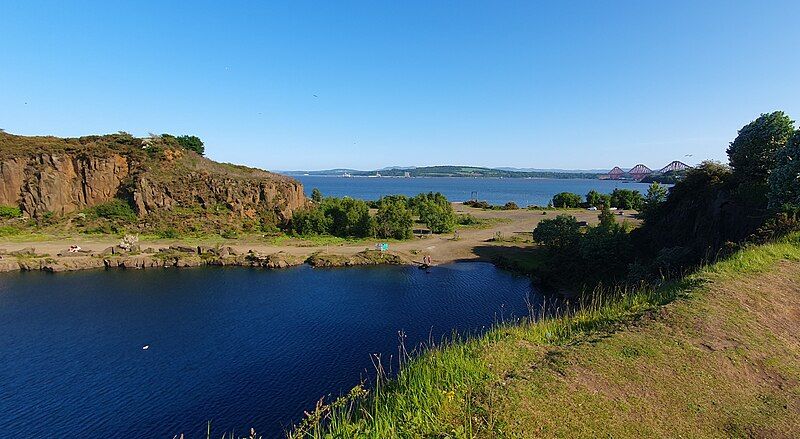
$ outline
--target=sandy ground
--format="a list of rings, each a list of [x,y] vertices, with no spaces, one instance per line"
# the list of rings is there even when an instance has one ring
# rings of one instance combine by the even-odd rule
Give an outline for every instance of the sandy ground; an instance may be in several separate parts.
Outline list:
[[[568,213],[575,216],[580,221],[586,221],[592,224],[598,221],[599,212],[576,209],[549,211],[543,216],[541,210],[488,211],[465,206],[459,203],[454,203],[455,210],[459,213],[469,213],[478,218],[499,218],[503,219],[486,228],[460,227],[455,234],[427,235],[406,241],[389,244],[389,251],[400,255],[409,260],[421,261],[423,255],[427,254],[431,256],[434,264],[438,264],[462,260],[488,259],[494,244],[490,241],[499,231],[505,239],[516,237],[530,239],[530,233],[542,219],[552,218],[561,213]],[[244,238],[222,242],[241,252],[252,250],[267,254],[282,252],[303,257],[307,257],[319,251],[339,255],[351,255],[369,248],[373,249],[382,240],[374,239],[352,244],[310,246],[302,242],[273,245]],[[11,251],[27,247],[34,247],[37,253],[54,255],[66,249],[69,245],[76,244],[84,249],[98,252],[119,243],[119,239],[112,237],[80,237],[29,242],[18,242],[0,239],[0,249]],[[173,240],[139,241],[140,247],[164,248],[174,244],[183,244],[180,239]],[[622,216],[616,216],[620,220],[636,222],[629,211]],[[215,244],[220,242],[208,243],[192,240],[192,245]]]

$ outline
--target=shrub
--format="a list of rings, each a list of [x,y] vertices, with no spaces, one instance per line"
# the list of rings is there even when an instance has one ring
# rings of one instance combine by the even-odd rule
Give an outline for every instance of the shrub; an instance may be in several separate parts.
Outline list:
[[[230,228],[222,231],[220,234],[221,237],[227,239],[237,239],[238,237],[238,232],[234,229],[230,229]]]
[[[464,205],[476,208],[486,209],[490,209],[492,207],[489,203],[485,201],[470,200],[468,201],[463,202]]]
[[[96,205],[89,209],[89,213],[96,217],[110,220],[131,223],[137,221],[137,215],[131,206],[123,200],[119,199],[113,199],[110,201]]]
[[[503,210],[515,210],[519,209],[519,207],[515,202],[511,201],[509,201],[503,206]]]
[[[166,239],[175,239],[179,237],[180,235],[178,231],[176,229],[172,228],[167,228],[156,232],[156,234],[159,238]]]
[[[9,218],[16,218],[21,217],[22,213],[19,207],[15,206],[0,206],[0,218],[8,219]]]
[[[323,199],[323,197],[321,191],[317,188],[313,188],[312,190],[311,199],[316,203],[321,203]]]
[[[464,226],[481,224],[481,221],[477,218],[470,214],[461,214],[457,216],[457,223],[460,225],[464,225]]]
[[[552,203],[553,206],[559,208],[576,208],[580,206],[582,200],[580,195],[568,192],[562,192],[553,196]]]
[[[558,250],[570,247],[574,245],[580,237],[581,233],[579,224],[574,216],[561,214],[552,219],[545,219],[540,222],[533,231],[533,239],[537,242],[547,247],[552,250]]]

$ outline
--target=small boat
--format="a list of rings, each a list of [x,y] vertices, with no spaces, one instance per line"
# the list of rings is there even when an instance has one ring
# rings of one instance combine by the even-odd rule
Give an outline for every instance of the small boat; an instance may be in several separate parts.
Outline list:
[[[142,348],[142,350],[147,350],[149,349],[149,345],[144,345]]]

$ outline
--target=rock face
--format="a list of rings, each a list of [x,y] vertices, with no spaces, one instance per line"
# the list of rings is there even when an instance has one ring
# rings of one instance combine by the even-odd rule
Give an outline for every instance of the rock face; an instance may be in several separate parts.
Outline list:
[[[217,163],[185,150],[167,149],[149,153],[142,147],[150,144],[146,140],[116,135],[75,139],[15,136],[0,132],[0,205],[19,206],[26,216],[37,218],[49,213],[63,215],[106,202],[117,196],[130,200],[141,217],[158,210],[179,207],[223,205],[233,213],[243,217],[255,218],[259,212],[272,211],[281,219],[290,219],[292,211],[306,203],[301,184],[290,178],[256,169]]]
[[[115,154],[104,157],[78,157],[70,155],[38,154],[34,156],[9,158],[0,161],[0,205],[18,205],[27,216],[38,217],[49,211],[58,214],[69,213],[107,201],[118,194],[121,184],[132,173],[127,157]]]

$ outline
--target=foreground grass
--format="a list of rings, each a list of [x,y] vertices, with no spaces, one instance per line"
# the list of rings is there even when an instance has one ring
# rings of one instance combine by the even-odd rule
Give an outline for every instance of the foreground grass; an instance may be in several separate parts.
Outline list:
[[[321,404],[287,436],[291,438],[368,437],[595,437],[599,435],[618,437],[696,437],[797,436],[800,430],[800,350],[796,332],[800,290],[800,243],[796,235],[781,242],[748,248],[677,283],[659,288],[625,292],[588,304],[575,314],[498,327],[483,336],[436,347],[413,359],[409,358],[395,379],[381,379],[369,392],[360,386],[331,404]]]

